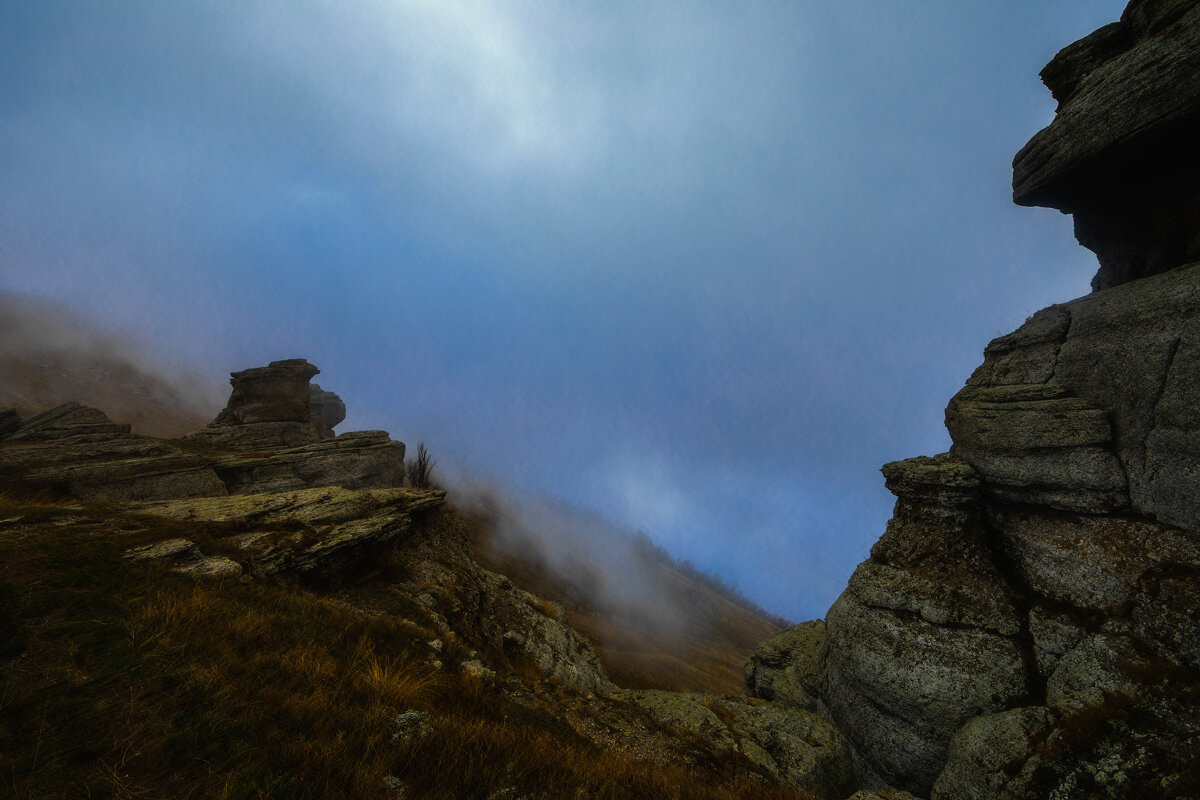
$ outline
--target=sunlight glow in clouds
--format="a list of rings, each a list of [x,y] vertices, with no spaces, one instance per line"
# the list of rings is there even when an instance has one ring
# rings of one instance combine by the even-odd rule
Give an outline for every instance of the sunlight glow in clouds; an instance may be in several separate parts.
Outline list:
[[[1073,243],[1068,218],[1011,206],[1010,158],[1054,109],[1036,74],[1057,49],[1120,15],[1123,0],[847,1],[841,2],[345,0],[188,0],[117,3],[45,0],[0,4],[0,289],[48,299],[157,344],[176,362],[194,364],[223,387],[226,373],[286,357],[307,356],[350,407],[346,427],[385,428],[407,442],[426,441],[442,464],[527,494],[555,496],[644,532],[774,611],[798,618],[819,616],[882,529],[892,502],[877,471],[881,463],[946,447],[941,410],[977,363],[986,342],[1041,307],[1085,292],[1096,261]]]

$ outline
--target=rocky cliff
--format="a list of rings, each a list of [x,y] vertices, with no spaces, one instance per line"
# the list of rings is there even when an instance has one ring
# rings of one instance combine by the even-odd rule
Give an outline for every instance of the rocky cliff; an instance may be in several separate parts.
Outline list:
[[[1195,797],[1200,791],[1200,416],[1200,188],[1196,143],[1200,137],[1200,4],[1167,0],[1135,0],[1115,23],[1062,50],[1041,74],[1059,103],[1056,119],[1016,156],[1013,196],[1021,204],[1050,206],[1074,215],[1078,241],[1095,251],[1101,264],[1089,296],[1039,311],[1017,330],[988,344],[981,365],[947,407],[946,424],[953,441],[950,453],[887,464],[882,472],[897,501],[892,521],[824,619],[765,641],[747,667],[747,693],[798,708],[818,708],[848,736],[866,782],[892,785],[937,800],[972,798]]]

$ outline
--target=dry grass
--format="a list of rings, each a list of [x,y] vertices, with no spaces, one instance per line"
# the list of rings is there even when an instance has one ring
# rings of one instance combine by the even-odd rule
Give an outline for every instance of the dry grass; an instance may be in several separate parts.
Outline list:
[[[332,798],[607,798],[796,799],[800,794],[758,784],[741,763],[693,769],[657,765],[599,749],[579,736],[556,712],[555,702],[590,703],[559,688],[540,709],[514,702],[497,686],[436,670],[428,662],[428,622],[381,584],[374,599],[393,613],[365,613],[335,596],[280,583],[198,582],[148,563],[133,564],[120,557],[125,548],[183,533],[197,541],[220,534],[177,523],[160,530],[153,521],[101,507],[70,509],[0,500],[0,520],[23,519],[0,525],[0,796],[19,798],[220,798],[224,800]],[[420,723],[396,728],[399,717]],[[360,584],[356,597],[373,591]]]

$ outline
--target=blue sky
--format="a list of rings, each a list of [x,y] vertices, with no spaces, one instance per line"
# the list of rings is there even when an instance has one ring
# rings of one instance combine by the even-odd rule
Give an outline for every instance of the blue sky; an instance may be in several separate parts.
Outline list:
[[[1123,3],[1094,0],[763,2],[462,2],[450,0],[15,2],[0,5],[0,289],[55,301],[147,340],[167,362],[213,377],[280,358],[307,356],[351,408],[342,430],[383,427],[410,444],[423,439],[452,478],[491,481],[518,493],[549,494],[646,533],[673,553],[723,577],[770,610],[798,619],[821,616],[886,524],[892,501],[877,470],[883,462],[947,449],[942,410],[993,339],[1042,306],[1086,293],[1096,260],[1074,242],[1068,217],[1010,203],[1011,157],[1054,113],[1036,72],[1062,47],[1119,16]]]

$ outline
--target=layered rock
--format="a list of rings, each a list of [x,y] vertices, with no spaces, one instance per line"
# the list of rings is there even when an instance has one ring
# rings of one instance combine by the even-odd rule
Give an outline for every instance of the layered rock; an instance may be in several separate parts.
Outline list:
[[[195,544],[185,539],[174,539],[129,553],[132,558],[169,558],[180,571],[208,574],[246,574],[257,577],[284,574],[320,581],[342,580],[358,571],[379,551],[410,531],[414,517],[442,505],[445,492],[426,490],[402,489],[355,491],[334,487],[295,491],[244,495],[221,498],[186,499],[145,503],[130,508],[136,513],[191,522],[234,522],[254,524],[256,531],[230,537],[236,549],[230,556],[204,556]]]
[[[1014,162],[1014,199],[1021,205],[1049,206],[1074,215],[1077,239],[1097,254],[1101,265],[1092,286],[1098,290],[1173,268],[1190,260],[1200,260],[1200,154],[1194,144],[1200,136],[1200,7],[1187,0],[1134,0],[1119,20],[1064,49],[1043,69],[1042,78],[1060,104],[1054,120],[1019,152]]]
[[[0,471],[11,480],[80,497],[100,499],[143,500],[290,491],[323,486],[338,486],[351,489],[401,487],[404,482],[405,446],[382,431],[351,432],[335,436],[331,429],[345,418],[345,405],[338,396],[308,382],[318,369],[300,358],[233,373],[231,397],[226,407],[207,428],[175,441],[132,435],[128,424],[113,423],[103,412],[72,402],[23,420],[13,411],[0,416]]]
[[[228,492],[207,458],[187,452],[167,441],[131,434],[129,425],[114,423],[101,411],[75,403],[67,403],[22,421],[6,435],[0,435],[0,474],[10,483],[37,489],[47,489],[82,498],[135,500],[222,495]]]
[[[320,371],[304,359],[290,359],[272,362],[267,366],[231,373],[232,392],[227,405],[205,429],[187,436],[227,449],[260,450],[283,447],[294,447],[319,441],[322,437],[312,418],[310,379]]]
[[[1049,205],[1075,214],[1078,238],[1098,253],[1102,265],[1089,296],[1040,311],[1014,332],[989,343],[982,364],[946,408],[951,453],[888,464],[882,471],[898,502],[886,531],[826,616],[824,648],[782,646],[781,636],[762,644],[747,670],[747,693],[799,708],[811,707],[811,673],[819,671],[816,706],[846,734],[868,785],[891,785],[935,800],[1193,796],[1200,785],[1200,432],[1200,174],[1195,144],[1200,114],[1200,4],[1167,0],[1136,0],[1116,23],[1061,52],[1042,75],[1061,103],[1056,120],[1018,155],[1013,178],[1018,202]],[[798,642],[814,627],[793,631]]]
[[[337,394],[324,390],[318,384],[309,384],[309,421],[316,429],[319,436],[323,439],[333,438],[335,434],[333,428],[344,420],[346,415],[346,406],[342,400]]]

